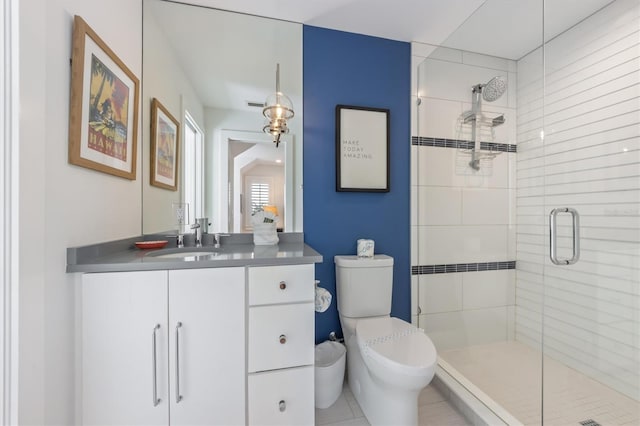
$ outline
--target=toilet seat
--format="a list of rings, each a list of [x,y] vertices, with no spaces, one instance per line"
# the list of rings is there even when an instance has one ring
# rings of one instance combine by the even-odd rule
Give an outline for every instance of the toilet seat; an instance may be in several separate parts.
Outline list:
[[[390,370],[396,373],[416,376],[432,374],[433,368],[436,362],[436,350],[433,344],[424,331],[400,319],[391,317],[375,317],[377,318],[361,319],[357,322],[356,331],[357,341],[364,359],[368,357]]]

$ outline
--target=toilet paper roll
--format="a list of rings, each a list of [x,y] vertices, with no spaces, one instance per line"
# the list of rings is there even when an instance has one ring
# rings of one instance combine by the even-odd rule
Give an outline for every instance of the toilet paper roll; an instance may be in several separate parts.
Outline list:
[[[330,292],[324,288],[318,286],[319,281],[316,281],[315,292],[315,312],[324,312],[328,309],[331,304],[332,296]]]
[[[375,244],[373,240],[369,239],[357,239],[357,257],[369,258],[374,257],[374,248]]]

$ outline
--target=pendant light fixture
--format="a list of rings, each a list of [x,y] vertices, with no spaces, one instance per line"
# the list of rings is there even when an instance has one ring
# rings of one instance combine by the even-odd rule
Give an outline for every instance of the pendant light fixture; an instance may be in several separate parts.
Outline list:
[[[277,63],[276,74],[276,92],[267,97],[263,110],[263,114],[268,121],[262,130],[266,133],[270,133],[273,137],[273,141],[278,148],[281,135],[290,132],[286,121],[294,116],[293,104],[289,97],[284,94],[280,91],[280,67]]]

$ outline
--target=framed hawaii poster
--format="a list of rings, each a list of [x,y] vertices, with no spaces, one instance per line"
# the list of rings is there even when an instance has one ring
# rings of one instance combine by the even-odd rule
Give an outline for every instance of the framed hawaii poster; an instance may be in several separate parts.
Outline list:
[[[133,180],[136,179],[137,138],[138,130],[139,81],[133,73],[89,26],[80,16],[74,16],[70,106],[69,137],[69,163]]]
[[[178,182],[178,167],[180,124],[155,97],[152,101],[151,114],[151,145],[150,149],[151,171],[150,184],[162,188],[176,191]]]

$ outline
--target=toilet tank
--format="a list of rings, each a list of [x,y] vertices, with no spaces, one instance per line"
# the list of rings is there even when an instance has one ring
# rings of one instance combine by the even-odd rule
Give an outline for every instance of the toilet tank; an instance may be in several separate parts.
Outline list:
[[[339,313],[344,316],[354,318],[389,315],[391,310],[393,278],[393,258],[385,255],[376,255],[372,258],[360,258],[356,256],[335,256],[337,300]]]

